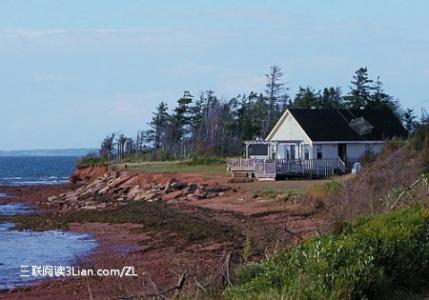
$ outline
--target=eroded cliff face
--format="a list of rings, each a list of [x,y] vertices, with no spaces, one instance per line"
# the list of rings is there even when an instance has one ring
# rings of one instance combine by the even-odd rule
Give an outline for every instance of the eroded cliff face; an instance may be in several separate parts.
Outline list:
[[[111,169],[106,165],[94,165],[92,166],[80,167],[78,166],[73,172],[70,178],[70,181],[75,184],[78,183],[88,183],[96,179],[97,178],[104,176],[108,176],[112,174],[113,170]]]
[[[191,177],[189,178],[177,178],[173,173],[154,173],[134,172],[126,170],[116,170],[104,165],[93,165],[95,166],[81,167],[76,169],[71,176],[71,182],[80,184],[80,186],[72,191],[55,196],[49,197],[46,201],[42,201],[40,205],[62,210],[85,209],[101,209],[118,207],[133,201],[186,201],[220,197],[224,196],[227,191],[233,192],[230,187],[221,185],[218,183],[211,184],[200,178]]]

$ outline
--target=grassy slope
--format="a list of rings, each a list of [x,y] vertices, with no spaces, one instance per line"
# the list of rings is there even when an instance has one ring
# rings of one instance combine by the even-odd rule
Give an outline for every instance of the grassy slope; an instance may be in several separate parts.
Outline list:
[[[195,165],[189,164],[185,162],[179,161],[161,161],[159,162],[134,162],[126,163],[128,169],[131,170],[148,172],[155,173],[185,173],[212,174],[227,174],[226,169],[226,164],[222,163],[221,164],[201,165]],[[123,168],[126,164],[120,164],[119,167]]]
[[[429,226],[429,211],[418,207],[402,209],[370,218],[360,218],[355,225],[349,225],[340,236],[329,234],[307,240],[279,255],[268,258],[260,264],[250,264],[239,269],[236,284],[226,291],[227,298],[240,299],[378,299],[421,299],[428,284],[429,262],[429,240],[427,233]]]

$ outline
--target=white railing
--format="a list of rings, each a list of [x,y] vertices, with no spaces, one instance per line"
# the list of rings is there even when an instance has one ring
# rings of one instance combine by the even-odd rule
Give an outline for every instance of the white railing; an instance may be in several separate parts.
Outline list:
[[[227,159],[227,170],[231,172],[239,172],[258,173],[262,177],[266,175],[270,177],[277,175],[300,175],[319,176],[326,177],[334,175],[337,171],[344,173],[346,169],[346,165],[340,158],[330,159],[318,159],[296,160],[284,159],[270,160],[246,159],[241,158],[237,159]]]
[[[254,171],[255,169],[255,164],[257,160],[253,159],[246,159],[240,158],[238,159],[228,159],[227,162],[227,170],[230,171]]]

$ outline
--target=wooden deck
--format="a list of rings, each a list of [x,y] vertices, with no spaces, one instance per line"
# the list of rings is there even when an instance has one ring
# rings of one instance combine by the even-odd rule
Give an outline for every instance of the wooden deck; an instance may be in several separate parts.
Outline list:
[[[233,174],[234,176],[238,174],[244,174],[248,176],[253,176],[259,179],[269,179],[273,180],[279,177],[311,177],[324,178],[332,176],[339,173],[344,173],[346,169],[345,163],[340,159],[329,159],[289,160],[268,160],[246,159],[238,158],[240,159],[227,159],[227,170]]]

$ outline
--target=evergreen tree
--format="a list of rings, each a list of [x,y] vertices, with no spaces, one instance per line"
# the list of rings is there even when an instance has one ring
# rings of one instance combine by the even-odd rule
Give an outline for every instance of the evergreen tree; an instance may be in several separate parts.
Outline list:
[[[204,92],[202,92],[198,100],[195,101],[194,105],[190,107],[190,127],[192,139],[193,147],[197,152],[203,151],[203,146],[205,138],[206,116],[206,103],[204,95]]]
[[[371,88],[373,92],[370,97],[367,104],[367,108],[379,108],[388,107],[394,111],[398,110],[396,108],[397,104],[396,101],[394,101],[393,97],[385,93],[383,89],[383,84],[378,75],[376,82],[375,80],[375,82],[373,87]]]
[[[336,88],[332,87],[328,87],[330,88],[324,88],[320,99],[320,106],[321,108],[330,109],[338,109],[343,107],[343,100],[341,90],[341,88],[337,87]]]
[[[147,133],[147,141],[153,143],[153,147],[156,149],[165,148],[165,132],[169,118],[168,111],[168,107],[165,102],[161,102],[157,107],[155,112],[153,114],[152,120],[149,124],[150,128]]]
[[[416,120],[416,117],[412,109],[408,108],[407,109],[403,116],[403,120],[405,124],[405,129],[406,127],[408,134],[412,133],[415,127],[416,123],[415,118]]]
[[[184,145],[186,136],[189,132],[189,126],[191,122],[191,114],[190,106],[193,97],[189,91],[185,91],[182,97],[177,101],[177,105],[171,117],[171,143],[174,152],[180,152],[181,156],[183,156],[184,150]]]
[[[399,107],[393,97],[384,92],[380,77],[372,84],[366,68],[360,68],[354,75],[350,92],[347,96],[343,97],[340,87],[326,87],[321,92],[309,87],[300,87],[292,101],[286,93],[286,88],[281,80],[283,75],[279,67],[273,66],[266,76],[267,80],[265,93],[259,93],[241,94],[227,101],[218,98],[212,90],[203,91],[195,102],[189,91],[185,91],[173,111],[169,115],[167,104],[162,102],[158,105],[150,123],[150,129],[146,132],[140,131],[134,141],[122,135],[107,137],[101,146],[100,155],[109,159],[115,154],[120,158],[129,153],[145,153],[149,159],[169,159],[186,158],[190,155],[237,155],[241,153],[243,141],[259,138],[264,139],[286,108],[324,109],[355,108],[366,107],[370,108],[391,107],[398,113]],[[429,123],[429,118],[427,113],[423,110],[421,123],[415,122],[415,116],[412,110],[408,109],[401,117],[408,131],[413,131]],[[154,151],[143,151],[145,142],[151,142]]]
[[[368,71],[366,67],[360,67],[355,73],[351,82],[352,86],[350,88],[350,92],[346,99],[346,104],[348,108],[353,109],[358,109],[361,107],[366,107],[368,103],[371,99],[371,87],[370,85],[373,81],[368,78]]]
[[[320,108],[321,106],[321,99],[320,92],[316,92],[315,90],[310,87],[302,88],[304,87],[299,87],[299,90],[296,95],[293,101],[292,106],[294,108],[303,108],[307,109],[314,108]]]

